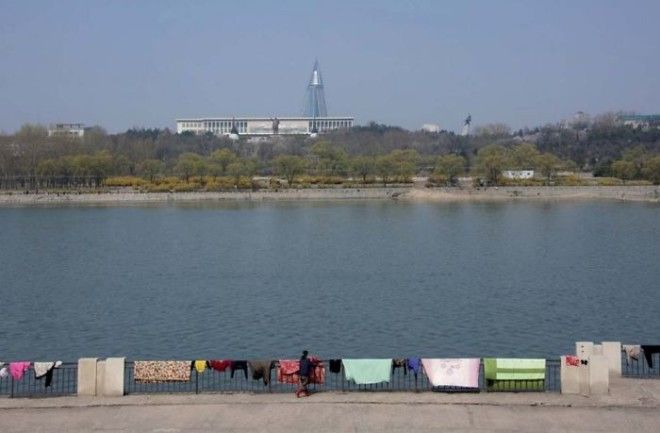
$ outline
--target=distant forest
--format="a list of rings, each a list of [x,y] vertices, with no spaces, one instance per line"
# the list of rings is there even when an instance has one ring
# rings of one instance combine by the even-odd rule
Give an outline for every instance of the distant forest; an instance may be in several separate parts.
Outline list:
[[[623,179],[648,179],[657,184],[660,149],[660,129],[653,127],[644,129],[621,125],[614,114],[604,114],[584,123],[556,124],[514,131],[502,123],[477,126],[468,137],[449,132],[430,133],[374,123],[321,135],[314,139],[304,136],[275,136],[261,141],[242,136],[237,140],[211,135],[177,134],[167,129],[130,129],[123,133],[109,134],[99,127],[88,128],[82,138],[66,137],[48,137],[46,127],[27,124],[14,134],[0,136],[0,187],[74,186],[79,184],[101,186],[108,177],[133,176],[153,181],[160,177],[175,176],[188,182],[192,178],[232,176],[239,180],[241,176],[278,174],[293,181],[296,175],[351,176],[363,179],[389,177],[402,180],[416,174],[428,175],[437,174],[447,182],[464,173],[484,175],[490,183],[496,183],[501,171],[507,169],[538,169],[543,163],[553,165],[547,177],[560,170],[589,171],[598,176],[616,176]],[[453,162],[458,167],[448,173],[443,167]]]

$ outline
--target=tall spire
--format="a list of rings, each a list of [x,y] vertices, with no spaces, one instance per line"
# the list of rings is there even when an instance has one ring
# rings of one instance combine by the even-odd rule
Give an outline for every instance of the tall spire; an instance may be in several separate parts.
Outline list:
[[[324,87],[318,60],[316,60],[313,69],[308,86],[307,87],[305,99],[305,105],[303,111],[303,115],[309,117],[327,117],[327,111],[324,93]]]

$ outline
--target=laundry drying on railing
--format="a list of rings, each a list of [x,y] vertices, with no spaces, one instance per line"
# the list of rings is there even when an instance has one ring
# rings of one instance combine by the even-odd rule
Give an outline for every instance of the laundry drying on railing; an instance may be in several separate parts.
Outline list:
[[[390,381],[392,359],[343,359],[342,362],[344,369],[346,379],[351,380],[356,384],[360,385],[381,383]]]
[[[479,379],[480,359],[476,358],[454,359],[426,359],[422,359],[422,364],[431,384],[435,387],[454,387],[472,389],[479,389]]]
[[[192,361],[135,361],[134,366],[133,377],[136,382],[145,383],[175,382],[180,381],[186,382],[190,380]]]
[[[36,380],[44,379],[44,387],[47,388],[51,386],[53,377],[54,370],[62,365],[62,361],[35,362],[33,363],[29,361],[19,361],[15,362],[10,362],[7,367],[3,362],[0,362],[0,379],[2,379],[10,376],[15,381],[21,381],[26,373],[32,365]]]
[[[297,384],[300,382],[299,370],[300,370],[300,360],[278,360],[277,379],[278,383]],[[311,372],[309,379],[310,384],[325,384],[325,367],[321,360],[315,357],[310,357],[309,359],[314,367]],[[340,372],[340,368],[339,370],[336,372]]]
[[[522,359],[500,358],[484,358],[484,376],[487,382],[487,391],[518,391],[522,390],[531,391],[536,390],[540,391],[545,389],[546,359]]]

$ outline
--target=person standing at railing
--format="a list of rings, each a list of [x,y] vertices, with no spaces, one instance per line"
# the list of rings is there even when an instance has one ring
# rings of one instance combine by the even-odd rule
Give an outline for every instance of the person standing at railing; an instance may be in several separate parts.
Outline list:
[[[310,380],[310,375],[312,374],[314,367],[312,360],[308,356],[308,351],[304,350],[300,359],[299,364],[299,386],[296,392],[296,397],[301,397],[301,395],[308,396],[310,395],[308,387]]]

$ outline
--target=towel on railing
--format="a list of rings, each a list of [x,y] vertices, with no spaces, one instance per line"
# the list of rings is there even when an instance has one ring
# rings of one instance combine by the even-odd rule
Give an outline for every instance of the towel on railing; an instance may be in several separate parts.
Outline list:
[[[190,380],[191,366],[191,361],[134,361],[134,380],[137,382],[146,383],[173,382],[177,381],[186,382]]]
[[[209,366],[213,369],[220,372],[224,372],[227,368],[230,368],[232,364],[232,360],[212,360],[208,361]]]
[[[499,358],[484,358],[484,374],[486,379],[493,380],[545,380],[545,359],[521,359]]]
[[[479,376],[480,360],[477,358],[467,358],[463,359],[422,359],[422,364],[432,386],[449,386],[469,388],[479,388]]]
[[[580,360],[578,356],[572,355],[565,355],[565,360],[566,366],[570,366],[579,367],[580,365]]]
[[[62,361],[58,361],[54,362],[34,362],[33,366],[35,373],[35,379],[40,379],[45,377],[45,381],[44,386],[49,387],[51,386],[54,370],[62,365]]]
[[[337,374],[341,372],[341,366],[342,360],[340,359],[330,359],[329,362],[329,372]]]
[[[9,370],[12,377],[15,381],[21,380],[24,374],[30,367],[30,362],[26,361],[21,361],[19,362],[11,362],[9,365]]]
[[[279,365],[277,371],[277,381],[281,383],[298,384],[300,379],[299,375],[300,365],[300,360],[278,360]],[[317,358],[311,357],[310,360],[312,362],[313,366],[309,379],[309,384],[323,384],[325,379],[325,367],[321,361]]]
[[[252,376],[253,380],[263,380],[264,386],[268,385],[270,381],[271,375],[271,370],[273,367],[273,362],[269,360],[249,360],[248,364],[252,372]]]
[[[420,371],[421,363],[421,359],[419,358],[414,357],[412,358],[408,358],[407,361],[407,366],[408,370],[413,371],[414,375],[417,376]]]
[[[2,367],[0,370],[0,379],[9,376],[9,371],[8,373],[7,367]]]
[[[404,375],[407,375],[407,360],[403,358],[399,359],[393,359],[392,362],[392,375],[396,369],[401,368],[403,369],[404,373]]]
[[[195,360],[194,363],[194,367],[197,373],[203,373],[205,370],[207,366],[207,361],[205,360]]]
[[[625,352],[627,357],[626,360],[627,363],[631,361],[633,359],[637,361],[641,352],[641,346],[639,345],[622,345],[622,348],[624,352]]]
[[[296,384],[299,382],[299,360],[279,360],[279,364],[277,372],[277,381],[281,383],[285,383]]]
[[[247,373],[248,365],[246,360],[232,360],[230,366],[231,378],[234,378],[234,374],[236,370],[241,370],[244,372],[245,378],[247,381],[248,375],[248,371]]]
[[[352,380],[357,384],[374,384],[384,382],[390,382],[392,359],[343,359],[342,361],[345,373],[346,380]]]
[[[649,367],[649,368],[653,368],[653,364],[652,355],[656,353],[660,353],[660,345],[641,345],[641,348],[644,352],[644,356],[646,360]]]

